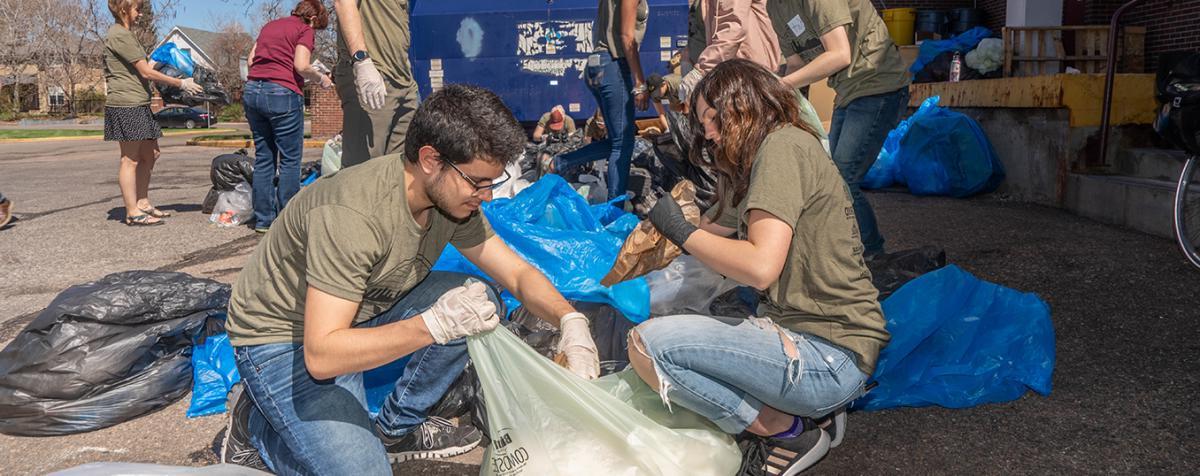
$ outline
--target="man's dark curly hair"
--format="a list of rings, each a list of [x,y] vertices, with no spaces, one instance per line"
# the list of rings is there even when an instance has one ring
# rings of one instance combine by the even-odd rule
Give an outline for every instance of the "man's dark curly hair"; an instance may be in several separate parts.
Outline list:
[[[474,159],[505,165],[511,164],[523,152],[526,140],[524,131],[511,112],[495,93],[483,88],[469,85],[451,84],[430,95],[418,108],[410,125],[405,140],[405,159],[414,163],[419,159],[418,150],[425,146],[432,146],[448,161],[455,164],[467,163]]]

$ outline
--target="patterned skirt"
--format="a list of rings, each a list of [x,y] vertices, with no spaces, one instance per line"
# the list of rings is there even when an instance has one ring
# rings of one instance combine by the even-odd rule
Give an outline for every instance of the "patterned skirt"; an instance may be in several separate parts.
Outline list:
[[[104,121],[104,141],[136,141],[156,139],[162,137],[161,129],[153,117],[149,106],[125,107],[106,107]]]

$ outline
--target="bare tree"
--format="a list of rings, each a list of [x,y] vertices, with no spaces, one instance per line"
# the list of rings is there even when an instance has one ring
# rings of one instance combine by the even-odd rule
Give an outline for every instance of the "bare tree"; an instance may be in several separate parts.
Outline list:
[[[230,20],[219,26],[217,31],[219,35],[213,46],[214,51],[208,52],[214,63],[214,72],[219,83],[225,86],[228,90],[231,100],[240,102],[243,85],[240,71],[241,61],[245,59],[253,45],[254,39],[245,29],[241,23],[235,20]]]
[[[145,48],[151,48],[158,43],[158,32],[170,22],[174,20],[176,12],[181,0],[141,0],[140,14],[132,26],[132,30],[141,45]]]
[[[12,88],[13,107],[19,111],[21,104],[21,83],[48,39],[44,28],[30,28],[30,25],[37,25],[49,7],[48,0],[0,0],[0,67],[4,72],[4,77]]]
[[[273,20],[289,15],[298,0],[231,0],[225,1],[241,1],[246,6],[248,15],[255,19],[252,34],[257,36],[263,25]],[[334,9],[333,0],[322,0],[329,14],[330,27],[315,32],[315,51],[313,57],[327,67],[331,68],[337,63],[337,29],[337,18]],[[257,5],[257,11],[253,8]]]
[[[100,0],[47,0],[49,8],[45,16],[46,24],[44,32],[46,38],[36,58],[36,62],[47,84],[61,89],[67,101],[68,110],[73,116],[76,112],[79,85],[89,79],[96,81],[103,55],[101,29],[107,25],[107,9],[102,9]]]

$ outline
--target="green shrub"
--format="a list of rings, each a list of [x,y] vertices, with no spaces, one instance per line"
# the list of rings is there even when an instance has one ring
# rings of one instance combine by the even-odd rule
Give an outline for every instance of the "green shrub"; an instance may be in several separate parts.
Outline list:
[[[217,116],[218,120],[222,122],[245,122],[242,104],[238,103],[234,103],[221,108]]]

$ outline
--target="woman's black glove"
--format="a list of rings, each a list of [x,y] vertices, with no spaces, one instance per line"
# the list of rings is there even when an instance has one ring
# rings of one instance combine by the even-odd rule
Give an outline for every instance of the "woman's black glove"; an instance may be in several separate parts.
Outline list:
[[[699,229],[685,218],[683,211],[676,201],[668,194],[659,199],[648,215],[649,220],[652,224],[663,236],[682,249],[683,245],[692,234]]]

